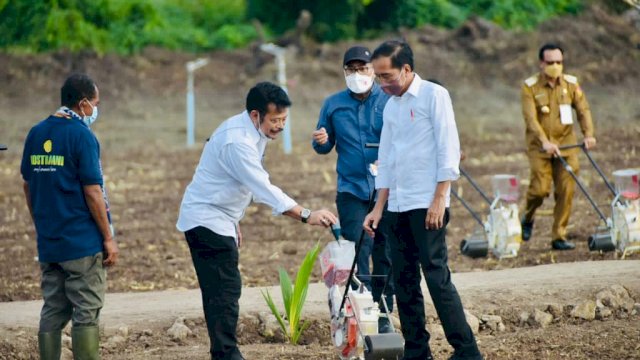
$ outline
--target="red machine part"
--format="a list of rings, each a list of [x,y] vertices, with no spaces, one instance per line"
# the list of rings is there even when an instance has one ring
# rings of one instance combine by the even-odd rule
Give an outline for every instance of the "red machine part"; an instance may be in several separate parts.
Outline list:
[[[347,302],[345,305],[345,310],[347,317],[346,321],[347,321],[346,331],[347,331],[346,337],[347,341],[345,346],[341,352],[343,357],[347,358],[351,355],[355,353],[357,349],[358,339],[358,326],[357,321],[355,318],[351,304]]]

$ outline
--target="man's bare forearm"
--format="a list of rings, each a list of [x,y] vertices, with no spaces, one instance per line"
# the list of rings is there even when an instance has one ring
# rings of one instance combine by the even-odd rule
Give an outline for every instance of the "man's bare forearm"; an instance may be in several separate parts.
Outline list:
[[[23,181],[23,189],[26,201],[32,220],[34,219],[33,216],[33,211],[30,194],[29,184],[25,181],[24,183]]]
[[[112,240],[112,236],[107,215],[107,210],[102,191],[99,185],[86,185],[84,188],[84,192],[88,207],[91,214],[98,227],[99,230],[103,237],[104,242]]]
[[[449,188],[451,182],[448,180],[446,181],[438,182],[436,188],[434,198],[446,198],[446,194]]]

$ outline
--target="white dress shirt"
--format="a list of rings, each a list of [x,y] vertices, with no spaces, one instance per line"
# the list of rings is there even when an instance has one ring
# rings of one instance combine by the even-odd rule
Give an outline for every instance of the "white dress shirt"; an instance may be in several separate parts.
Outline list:
[[[277,187],[270,183],[269,175],[262,165],[265,147],[269,139],[259,132],[246,111],[224,121],[214,132],[204,147],[201,158],[191,182],[187,187],[181,205],[176,228],[184,232],[199,226],[205,227],[220,235],[233,237],[237,239],[236,228],[251,200],[266,204],[273,208],[274,215],[278,215],[296,206],[296,202]]]
[[[422,80],[416,73],[407,91],[401,96],[392,96],[387,103],[383,113],[383,126],[380,143],[378,175],[376,179],[376,189],[389,188],[388,211],[401,212],[430,207],[434,197],[437,184],[439,182],[456,180],[459,176],[460,145],[451,101],[448,91],[443,87],[431,82]],[[446,195],[446,207],[450,202],[450,189]]]

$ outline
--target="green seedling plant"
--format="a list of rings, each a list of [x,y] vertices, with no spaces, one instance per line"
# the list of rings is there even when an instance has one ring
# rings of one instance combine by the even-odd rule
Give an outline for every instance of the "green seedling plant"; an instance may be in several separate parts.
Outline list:
[[[320,247],[318,242],[306,255],[297,273],[295,284],[293,287],[290,277],[284,268],[279,268],[280,285],[285,312],[282,316],[268,290],[261,292],[265,300],[271,311],[276,318],[287,340],[292,344],[297,344],[302,334],[309,326],[310,322],[306,319],[301,325],[301,316],[304,304],[306,299],[309,282],[313,267],[318,255]]]

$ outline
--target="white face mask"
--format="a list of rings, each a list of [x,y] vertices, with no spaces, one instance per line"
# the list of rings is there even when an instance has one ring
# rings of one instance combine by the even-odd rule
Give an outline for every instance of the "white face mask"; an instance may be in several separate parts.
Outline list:
[[[361,94],[365,93],[370,90],[373,84],[373,76],[362,75],[356,72],[350,75],[346,75],[345,78],[346,84],[349,90],[357,94]]]
[[[93,106],[89,101],[89,105],[93,108],[92,115],[88,116],[83,116],[83,120],[87,126],[91,126],[97,119],[98,115],[98,108],[97,106]]]
[[[258,120],[257,130],[261,138],[264,139],[269,140],[267,141],[273,140],[265,134],[261,127],[262,124],[264,120],[260,114]]]

